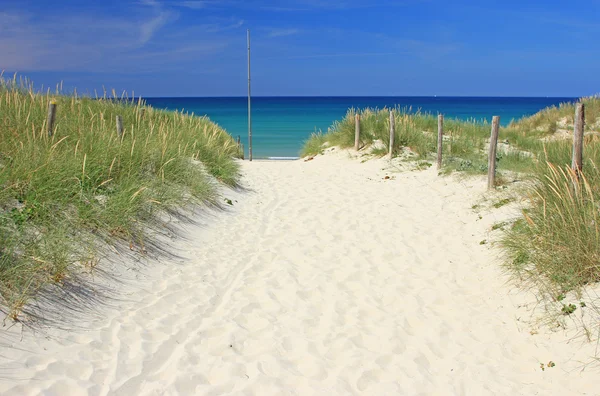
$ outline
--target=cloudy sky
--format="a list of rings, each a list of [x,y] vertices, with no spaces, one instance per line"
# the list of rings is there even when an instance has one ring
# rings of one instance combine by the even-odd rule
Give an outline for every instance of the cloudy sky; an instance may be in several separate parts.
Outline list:
[[[279,96],[313,95],[583,96],[600,92],[600,0],[494,1],[401,0],[397,1],[361,0],[65,0],[2,0],[0,11],[0,68],[6,76],[17,72],[32,79],[37,86],[53,86],[61,80],[68,89],[76,87],[81,92],[101,91],[103,86],[150,96],[243,96],[246,92],[246,30],[251,29],[253,57],[253,90],[255,94]]]

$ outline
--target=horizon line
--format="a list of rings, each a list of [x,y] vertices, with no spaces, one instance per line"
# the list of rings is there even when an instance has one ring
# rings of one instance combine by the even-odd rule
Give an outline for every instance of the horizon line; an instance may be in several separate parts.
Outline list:
[[[520,99],[520,98],[551,99],[577,99],[591,97],[595,95],[583,96],[493,96],[471,95],[386,95],[253,95],[252,98],[484,98],[482,99],[493,98]],[[194,96],[187,95],[183,96],[137,96],[134,98],[151,99],[174,99],[195,98],[208,99],[221,98],[225,99],[230,98],[242,98],[246,99],[247,95],[240,95],[232,96],[228,95],[218,96]]]

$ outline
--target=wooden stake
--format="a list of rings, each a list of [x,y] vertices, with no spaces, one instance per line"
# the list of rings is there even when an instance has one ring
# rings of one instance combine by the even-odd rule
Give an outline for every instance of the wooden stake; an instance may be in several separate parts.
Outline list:
[[[390,110],[390,134],[389,151],[388,156],[389,154],[389,159],[391,160],[393,156],[393,150],[395,134],[395,120],[393,110]]]
[[[252,133],[251,112],[251,84],[250,53],[251,55],[250,48],[250,31],[248,28],[247,32],[248,62],[248,134],[249,156],[249,161],[252,161]]]
[[[584,111],[584,103],[576,103],[576,109],[574,123],[573,149],[572,162],[572,169],[577,173],[582,172],[583,158],[583,146],[584,126],[585,122]]]
[[[360,116],[361,115],[357,114],[355,116],[355,143],[354,147],[355,151],[358,151],[359,150],[360,138]]]
[[[236,142],[239,147],[241,144],[241,139],[239,135],[238,134]]]
[[[116,124],[117,134],[120,138],[123,134],[123,127],[122,116],[118,115],[116,117]]]
[[[488,161],[488,189],[491,190],[495,188],[495,181],[496,159],[497,143],[499,130],[499,126],[500,116],[493,116],[492,124],[492,128],[490,141]]]
[[[443,121],[444,117],[441,113],[438,116],[438,135],[437,146],[437,170],[441,169],[442,163],[442,159],[443,131]]]
[[[56,109],[57,105],[55,100],[51,100],[48,107],[47,122],[47,132],[49,137],[53,136],[56,111]]]

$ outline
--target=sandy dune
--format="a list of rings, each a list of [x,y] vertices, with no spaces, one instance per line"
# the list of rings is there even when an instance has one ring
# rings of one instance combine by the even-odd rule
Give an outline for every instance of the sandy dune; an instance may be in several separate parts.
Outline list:
[[[594,346],[562,332],[530,334],[529,310],[520,306],[533,298],[510,287],[498,264],[497,251],[479,243],[502,213],[484,213],[481,221],[470,207],[486,190],[483,180],[461,182],[437,176],[435,170],[394,173],[386,160],[350,160],[342,153],[316,157],[313,161],[243,163],[244,185],[252,191],[244,193],[227,192],[224,196],[234,200],[234,207],[207,220],[208,226],[188,226],[188,240],[174,244],[187,259],[172,263],[162,263],[143,270],[144,279],[129,289],[117,310],[106,308],[101,319],[87,329],[36,337],[13,328],[7,332],[14,348],[3,348],[0,360],[0,393],[8,395],[156,395],[232,395],[561,395],[598,394],[597,367],[586,366],[594,352]],[[540,370],[540,362],[555,361],[556,367]]]

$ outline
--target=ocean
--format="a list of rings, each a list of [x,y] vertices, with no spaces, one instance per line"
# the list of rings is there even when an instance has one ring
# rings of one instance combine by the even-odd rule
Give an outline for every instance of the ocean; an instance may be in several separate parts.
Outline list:
[[[297,157],[305,140],[314,132],[326,132],[335,121],[343,118],[350,107],[358,108],[409,107],[413,110],[435,114],[442,113],[446,118],[471,119],[491,121],[492,116],[497,115],[501,117],[501,124],[506,125],[512,120],[531,115],[546,107],[566,102],[574,102],[577,98],[532,98],[452,97],[252,97],[252,110],[253,158],[285,157]],[[225,129],[234,137],[240,136],[247,153],[247,97],[202,97],[194,98],[185,98],[145,98],[148,104],[156,108],[184,111],[198,115],[205,115]]]

